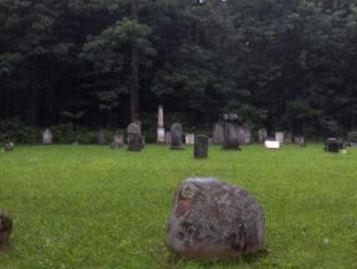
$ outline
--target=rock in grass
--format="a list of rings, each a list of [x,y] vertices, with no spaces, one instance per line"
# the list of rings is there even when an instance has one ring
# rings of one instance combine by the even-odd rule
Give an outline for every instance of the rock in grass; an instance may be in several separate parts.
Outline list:
[[[9,245],[10,237],[12,230],[13,222],[12,224],[12,219],[0,210],[0,249],[1,249]]]
[[[186,258],[197,259],[233,259],[242,255],[259,251],[263,247],[264,225],[264,217],[263,210],[253,197],[252,197],[244,190],[238,187],[223,183],[216,179],[210,178],[189,178],[181,184],[177,192],[174,204],[169,221],[167,236],[167,242],[170,249],[175,253]]]

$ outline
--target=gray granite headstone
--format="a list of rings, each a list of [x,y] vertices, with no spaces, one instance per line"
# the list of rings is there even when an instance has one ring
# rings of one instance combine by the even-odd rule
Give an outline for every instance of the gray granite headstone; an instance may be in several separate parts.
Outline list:
[[[51,131],[49,129],[45,129],[42,134],[42,138],[44,146],[45,145],[50,145],[53,143],[52,139],[53,141],[53,136]]]
[[[239,257],[244,254],[253,253],[261,250],[263,246],[264,228],[264,215],[263,210],[253,197],[248,194],[245,190],[239,187],[223,183],[216,179],[212,178],[189,178],[180,185],[177,191],[174,203],[169,220],[167,232],[167,242],[170,249],[175,253],[186,258],[197,259],[234,259]]]
[[[195,135],[194,142],[194,157],[198,159],[208,158],[208,137],[204,135]]]
[[[217,145],[222,145],[224,142],[224,127],[222,123],[217,123],[214,125],[213,134],[213,143]]]
[[[348,143],[349,141],[350,146],[355,147],[357,147],[357,132],[349,132],[347,135]]]
[[[259,143],[263,143],[267,140],[268,134],[266,129],[262,128],[263,129],[259,129],[258,132],[258,139]]]
[[[124,137],[121,135],[114,135],[113,138],[113,140],[111,144],[111,148],[114,149],[118,149],[124,146]]]
[[[171,127],[171,149],[177,150],[178,149],[182,149],[183,132],[182,125],[179,123],[173,123]]]
[[[11,234],[13,225],[12,219],[8,216],[2,211],[0,209],[0,250],[4,249],[5,248],[9,245],[10,241]]]
[[[285,140],[285,137],[284,132],[276,132],[275,135],[275,141],[277,141],[281,144],[283,144]]]
[[[128,126],[127,130],[128,140],[128,151],[141,151],[143,147],[143,139],[141,133],[141,129],[140,124],[136,123],[132,123]]]

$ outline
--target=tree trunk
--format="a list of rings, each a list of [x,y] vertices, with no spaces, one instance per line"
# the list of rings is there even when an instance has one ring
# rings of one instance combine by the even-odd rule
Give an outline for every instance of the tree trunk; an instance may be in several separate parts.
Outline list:
[[[132,50],[131,69],[131,76],[130,99],[130,112],[131,122],[134,122],[139,120],[139,81],[138,72],[139,56],[139,52],[137,47],[134,43]]]

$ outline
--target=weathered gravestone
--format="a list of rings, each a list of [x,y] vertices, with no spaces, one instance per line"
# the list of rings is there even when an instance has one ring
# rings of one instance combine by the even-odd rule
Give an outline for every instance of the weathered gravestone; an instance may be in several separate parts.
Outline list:
[[[192,133],[189,133],[185,134],[185,143],[189,145],[193,145],[195,142],[195,135]]]
[[[173,252],[186,258],[199,259],[229,259],[236,258],[244,254],[256,252],[262,249],[264,233],[264,214],[260,204],[244,190],[238,187],[223,183],[216,179],[210,178],[190,178],[183,182],[177,191],[175,200],[169,220],[167,235],[167,242],[169,247]]]
[[[8,142],[4,144],[4,151],[10,152],[8,151],[13,151],[14,147],[14,143],[12,142]]]
[[[295,136],[294,139],[294,144],[301,146],[306,146],[306,144],[305,137],[303,136]]]
[[[222,145],[224,142],[224,128],[223,124],[219,123],[216,123],[214,126],[213,132],[212,137],[213,135],[213,143],[217,145]]]
[[[98,133],[97,137],[98,143],[99,145],[103,145],[107,144],[107,141],[105,136],[105,132],[102,130],[101,129]]]
[[[240,150],[240,144],[238,135],[237,130],[236,122],[238,121],[238,117],[235,113],[231,113],[229,114],[225,114],[224,117],[225,122],[224,123],[224,140],[223,149],[230,150]],[[244,140],[244,136],[242,136],[243,138]]]
[[[264,143],[267,139],[268,133],[267,135],[267,130],[263,128],[261,129],[259,129],[258,132],[258,139],[259,143]]]
[[[0,209],[0,250],[5,248],[9,245],[10,239],[11,234],[13,225],[12,220],[12,219],[3,212]]]
[[[244,134],[244,144],[251,144],[252,142],[252,133],[250,128],[246,125],[243,126]]]
[[[45,129],[42,134],[42,140],[44,145],[51,145],[53,142],[53,137],[52,133],[49,129]]]
[[[182,149],[182,144],[183,134],[182,125],[179,123],[173,123],[171,127],[171,149],[176,150]]]
[[[357,147],[357,132],[349,132],[347,135],[348,143],[349,141],[350,146],[355,147]]]
[[[165,136],[164,119],[164,114],[163,107],[164,106],[160,105],[158,107],[158,112],[157,135],[157,143],[165,143]]]
[[[287,132],[284,138],[284,143],[289,144],[293,142],[293,137],[291,133],[289,132]]]
[[[339,142],[336,138],[328,138],[325,143],[325,151],[334,153],[338,153],[341,148],[341,146]]]
[[[141,128],[139,124],[137,123],[132,123],[128,126],[127,130],[128,138],[128,151],[141,151],[143,146],[143,139],[141,133]]]
[[[165,137],[165,142],[167,145],[171,145],[171,132],[166,132]]]
[[[283,144],[285,140],[284,132],[276,132],[275,135],[275,141],[277,141],[281,144]]]
[[[208,137],[204,135],[196,135],[194,139],[194,157],[198,159],[208,158]]]
[[[244,128],[242,126],[238,126],[236,129],[237,140],[240,145],[244,145],[245,143],[246,137]]]
[[[113,140],[111,144],[111,148],[114,149],[118,149],[124,146],[124,137],[121,135],[114,135],[113,138]]]

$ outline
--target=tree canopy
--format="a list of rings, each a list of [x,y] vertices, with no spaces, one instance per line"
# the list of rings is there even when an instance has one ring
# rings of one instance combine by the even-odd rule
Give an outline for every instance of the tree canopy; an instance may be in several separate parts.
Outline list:
[[[154,120],[158,104],[163,104],[170,120],[178,120],[189,126],[208,128],[225,112],[237,112],[242,120],[255,128],[265,127],[316,136],[322,136],[331,129],[341,132],[357,128],[357,0],[225,0],[35,0],[0,0],[0,120],[19,118],[36,126],[47,126],[70,122],[90,128],[103,127],[123,128],[132,120]]]

